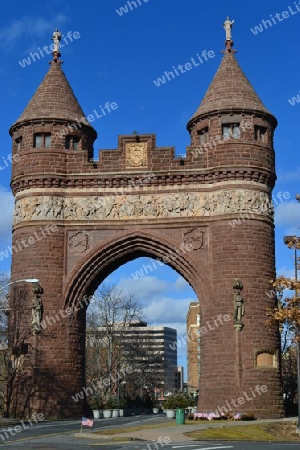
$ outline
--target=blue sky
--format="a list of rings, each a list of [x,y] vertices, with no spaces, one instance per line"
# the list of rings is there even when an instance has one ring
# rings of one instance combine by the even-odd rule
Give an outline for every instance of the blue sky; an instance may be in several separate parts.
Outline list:
[[[1,147],[0,152],[0,199],[2,213],[0,219],[0,251],[4,251],[11,242],[11,223],[13,200],[9,187],[11,172],[8,156],[11,152],[11,142],[8,130],[22,112],[48,70],[49,54],[39,58],[30,55],[50,45],[53,30],[57,26],[65,36],[64,46],[61,50],[64,71],[86,115],[91,114],[107,102],[117,102],[118,108],[92,123],[99,135],[95,145],[95,158],[100,148],[116,148],[118,135],[132,133],[135,129],[140,133],[156,133],[158,146],[175,146],[177,154],[183,154],[190,141],[186,125],[201,101],[221,61],[225,35],[222,24],[228,15],[235,20],[232,32],[239,63],[266,106],[278,119],[279,124],[275,134],[276,165],[278,178],[273,194],[275,199],[276,253],[278,274],[293,275],[293,252],[283,247],[283,236],[287,234],[299,234],[300,208],[295,200],[295,194],[300,191],[299,184],[300,167],[297,156],[300,146],[299,122],[300,112],[300,101],[292,100],[300,91],[299,37],[300,21],[300,2],[292,0],[273,0],[244,2],[233,0],[229,3],[222,0],[136,0],[136,8],[124,0],[91,0],[85,3],[77,0],[54,0],[50,2],[16,0],[5,4],[0,19],[0,49],[2,65],[0,69],[2,114],[0,124]],[[121,284],[127,290],[134,288],[145,305],[148,322],[176,326],[179,336],[185,333],[185,317],[188,303],[196,298],[194,292],[178,274],[168,267],[160,267],[133,284],[132,274],[147,261],[136,260],[121,268],[110,276],[110,281]],[[153,83],[164,73],[197,57],[204,50],[214,52],[214,57],[158,87]],[[0,262],[0,272],[9,271],[10,262],[9,258]],[[185,365],[183,351],[178,362]],[[120,8],[126,6],[128,11],[121,13]],[[280,192],[286,194],[280,202]]]

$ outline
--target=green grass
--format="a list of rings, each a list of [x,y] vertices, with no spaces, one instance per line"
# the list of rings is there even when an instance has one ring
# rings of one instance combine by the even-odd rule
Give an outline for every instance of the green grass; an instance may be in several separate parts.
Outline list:
[[[253,441],[257,441],[278,442],[287,441],[300,442],[300,437],[295,434],[294,431],[296,426],[291,424],[281,423],[275,423],[271,424],[268,423],[264,424],[239,425],[233,426],[224,426],[220,428],[212,428],[196,431],[186,432],[185,435],[196,440],[230,440]]]
[[[95,432],[95,434],[100,435],[104,435],[108,436],[109,435],[113,435],[134,432],[142,430],[150,429],[154,429],[164,427],[174,426],[175,425],[175,421],[173,422],[169,422],[158,424],[149,425],[137,426],[126,427],[111,429],[107,429],[103,431]]]

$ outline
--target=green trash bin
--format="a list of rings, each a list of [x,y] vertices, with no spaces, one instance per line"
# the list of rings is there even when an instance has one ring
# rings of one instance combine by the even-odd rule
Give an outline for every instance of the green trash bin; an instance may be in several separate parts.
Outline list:
[[[176,411],[176,424],[181,424],[179,425],[185,424],[185,409],[183,408],[177,408]]]

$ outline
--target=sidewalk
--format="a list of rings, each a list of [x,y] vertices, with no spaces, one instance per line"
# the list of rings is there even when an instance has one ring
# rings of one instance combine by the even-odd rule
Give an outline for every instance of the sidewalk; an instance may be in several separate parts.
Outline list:
[[[156,428],[148,429],[143,429],[129,433],[123,432],[112,435],[98,435],[97,432],[84,432],[81,434],[76,434],[77,437],[81,437],[90,438],[107,441],[112,440],[116,441],[117,439],[152,441],[156,442],[165,438],[165,442],[190,442],[194,439],[183,435],[189,431],[196,431],[208,428],[216,427],[223,428],[221,427],[247,425],[270,422],[281,422],[296,421],[298,418],[286,418],[282,419],[271,419],[248,421],[226,421],[222,422],[214,421],[194,421],[196,423],[180,425],[175,424],[170,426],[157,426]],[[129,423],[127,427],[131,427]],[[124,426],[123,430],[127,428]],[[164,418],[162,418],[163,423]]]

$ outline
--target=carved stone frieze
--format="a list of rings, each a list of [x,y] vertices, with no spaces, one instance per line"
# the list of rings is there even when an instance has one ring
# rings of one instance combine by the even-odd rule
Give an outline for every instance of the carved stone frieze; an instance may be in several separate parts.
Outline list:
[[[35,195],[17,200],[15,207],[14,224],[29,220],[62,220],[69,221],[74,220],[78,221],[131,219],[172,218],[197,217],[223,215],[235,213],[246,214],[261,214],[269,217],[273,217],[273,206],[269,196],[262,192],[244,189],[220,190],[207,193],[166,193],[156,194],[102,195],[78,196],[62,198],[62,197],[46,195],[42,196]],[[195,241],[196,231],[190,231]]]

